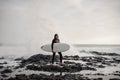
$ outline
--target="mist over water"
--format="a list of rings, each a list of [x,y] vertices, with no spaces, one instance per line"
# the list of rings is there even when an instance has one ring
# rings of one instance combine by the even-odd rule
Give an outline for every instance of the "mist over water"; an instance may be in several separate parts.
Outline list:
[[[103,52],[108,53],[115,53],[120,54],[120,45],[74,45],[78,51],[88,51],[86,52],[91,51]]]

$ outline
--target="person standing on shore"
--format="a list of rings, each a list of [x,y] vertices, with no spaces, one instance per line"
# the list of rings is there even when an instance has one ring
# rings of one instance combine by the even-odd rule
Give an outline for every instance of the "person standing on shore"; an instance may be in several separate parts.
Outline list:
[[[53,51],[53,47],[54,43],[60,43],[59,37],[57,33],[56,35],[55,33],[54,38],[52,41],[51,47],[53,55],[52,58],[52,64],[54,64],[54,60],[56,52]],[[62,64],[62,53],[60,52],[57,53],[60,55],[60,64]]]

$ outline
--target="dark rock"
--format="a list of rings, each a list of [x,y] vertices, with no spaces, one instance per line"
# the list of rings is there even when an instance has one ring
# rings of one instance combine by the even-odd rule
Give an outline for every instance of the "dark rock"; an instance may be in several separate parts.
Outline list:
[[[75,62],[65,61],[63,62],[66,64],[75,64]]]
[[[105,66],[103,65],[98,65],[98,68],[105,68]]]
[[[80,61],[81,60],[85,62],[96,63],[106,62],[104,61],[109,59],[108,58],[102,57],[81,57]]]
[[[96,71],[96,69],[88,66],[82,67],[83,70],[91,70]]]
[[[64,56],[63,59],[66,60],[79,60],[81,58],[77,55],[73,56]]]
[[[113,58],[113,59],[116,63],[120,63],[120,58]]]
[[[111,80],[120,80],[120,78],[111,78],[113,79],[108,79]]]
[[[28,75],[21,74],[19,75],[18,75],[14,78],[10,78],[6,80],[91,80],[89,78],[82,76],[84,75],[76,74],[70,74],[60,75],[56,75],[52,74],[52,75],[38,74],[33,74],[26,76]]]
[[[120,71],[116,71],[112,74],[116,76],[120,76]]]
[[[0,59],[6,59],[3,57],[4,56],[0,57]]]
[[[28,80],[27,75],[23,74],[18,74],[20,75],[16,75],[16,79],[19,80]]]
[[[13,71],[10,69],[3,69],[5,70],[1,71],[1,74],[7,73],[11,73]]]
[[[18,80],[12,77],[9,78],[5,80]],[[21,78],[20,80],[22,80]]]
[[[111,64],[111,62],[107,61],[103,61],[102,64],[110,66]]]
[[[25,68],[27,69],[34,70],[45,71],[54,72],[52,71],[57,72],[74,72],[82,70],[81,66],[77,65],[72,65],[66,66],[62,66],[48,65],[39,66],[33,65],[29,65]]]
[[[0,70],[1,69],[5,66],[0,66]]]
[[[2,77],[9,77],[5,74],[1,74]]]
[[[7,64],[7,62],[2,62],[4,63],[0,63],[0,65],[5,64]]]
[[[120,71],[115,71],[116,73],[120,73]]]
[[[6,80],[4,78],[0,78],[0,80]]]
[[[19,66],[15,66],[14,69],[19,69],[20,68],[20,64]]]
[[[83,65],[79,63],[74,63],[76,64],[69,65],[57,66],[59,65],[54,66],[56,65],[33,65],[35,64],[29,65],[27,66],[26,69],[33,70],[45,71],[54,72],[75,72],[83,70],[92,70],[96,71],[96,69],[91,67],[85,66],[83,66]]]
[[[101,73],[97,73],[93,75],[99,75],[104,76],[106,75]]]
[[[115,73],[112,75],[120,76],[120,74],[116,73]]]
[[[23,67],[27,64],[33,63],[37,64],[44,65],[51,62],[52,58],[52,55],[45,55],[41,54],[38,54],[34,55],[29,58],[25,60],[22,60],[21,65]],[[59,56],[57,55],[56,54],[55,59],[56,62],[59,61]]]
[[[13,77],[8,78],[7,80],[32,80],[30,79],[29,79],[27,75],[23,74],[18,74],[20,75],[15,75],[17,76],[13,78]]]
[[[22,57],[20,58],[16,58],[15,61],[20,61],[25,59]]]
[[[103,78],[95,78],[97,79],[92,79],[95,80],[103,80]]]
[[[91,65],[92,67],[93,63],[89,62],[90,63],[86,63],[86,65]]]
[[[41,75],[32,74],[28,76],[30,77],[29,78],[34,80],[35,79],[39,79],[37,80],[42,79]]]
[[[79,60],[79,56],[78,55],[74,55],[76,56],[73,56],[74,61],[75,60]]]

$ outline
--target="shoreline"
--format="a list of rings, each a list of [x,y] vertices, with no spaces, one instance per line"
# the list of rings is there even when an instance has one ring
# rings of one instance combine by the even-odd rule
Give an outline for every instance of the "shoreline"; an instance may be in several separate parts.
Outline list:
[[[10,78],[15,79],[21,76],[23,76],[20,78],[25,78],[26,80],[26,76],[37,76],[36,79],[41,76],[44,79],[46,76],[49,79],[58,78],[55,76],[59,76],[61,80],[68,80],[65,78],[69,78],[72,77],[71,80],[74,80],[75,76],[77,76],[76,79],[79,80],[79,78],[85,80],[89,79],[90,80],[96,79],[97,80],[114,80],[120,79],[120,61],[118,59],[114,58],[110,58],[98,56],[87,56],[81,57],[77,55],[73,56],[64,56],[63,59],[64,64],[68,64],[61,66],[64,68],[62,68],[58,65],[59,61],[59,57],[57,54],[55,60],[57,62],[57,66],[49,65],[46,64],[50,63],[51,57],[51,55],[50,55],[37,54],[32,56],[27,59],[22,58],[24,57],[14,59],[10,61],[12,63],[16,63],[10,66],[9,63],[9,62],[3,63],[1,62],[3,59],[3,61],[7,59],[3,57],[0,60],[0,65],[1,67],[0,71],[2,78],[1,78],[10,80]],[[95,55],[102,55],[102,53],[98,52],[99,53]],[[111,69],[111,70],[109,73],[107,70],[108,70]],[[96,54],[94,52],[92,53],[91,51],[91,54]],[[106,56],[112,56],[110,55],[106,54],[108,55]],[[7,70],[5,72],[5,69],[9,69]],[[51,77],[51,75],[55,75]],[[116,56],[119,57],[120,59],[120,56]],[[44,76],[44,77],[42,76],[43,74]],[[105,71],[107,72],[106,74]],[[114,55],[116,55],[115,53]],[[116,67],[116,71],[115,69]]]

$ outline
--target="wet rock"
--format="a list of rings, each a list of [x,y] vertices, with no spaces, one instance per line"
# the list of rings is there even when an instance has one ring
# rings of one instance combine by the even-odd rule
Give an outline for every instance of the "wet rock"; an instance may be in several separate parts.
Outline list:
[[[96,70],[96,69],[92,67],[88,67],[86,64],[86,66],[82,64],[73,62],[65,61],[64,63],[67,65],[59,66],[48,65],[46,64],[51,62],[51,60],[52,56],[50,55],[37,54],[35,55],[34,55],[29,58],[25,60],[22,60],[21,64],[19,66],[15,67],[15,69],[22,68],[22,67],[26,67],[26,69],[31,70],[47,71],[52,72],[50,71],[58,72],[62,72],[60,71],[65,72],[74,72],[84,70]],[[70,58],[76,60],[80,59],[80,58],[80,57],[76,55],[74,56],[64,56],[64,59],[69,59]],[[82,60],[87,60],[91,61],[92,58],[94,62],[94,58],[95,59],[97,58],[85,57],[85,58],[81,58]],[[59,56],[56,56],[55,61],[59,61]]]
[[[25,59],[22,57],[20,58],[13,59],[16,61],[20,61]]]
[[[85,66],[83,66],[83,65],[79,63],[74,63],[76,64],[68,65],[59,66],[57,65],[33,65],[35,64],[29,65],[27,66],[26,69],[31,70],[36,70],[43,71],[56,72],[75,72],[83,70],[92,70],[96,71],[96,69],[91,67]]]
[[[11,73],[13,71],[10,69],[3,69],[5,70],[1,71],[1,74],[7,73]]]
[[[15,66],[14,69],[19,69],[20,68],[20,64],[19,66]],[[22,67],[23,67],[23,66],[22,65]]]
[[[0,57],[0,61],[2,59],[6,59],[3,57],[4,56]]]
[[[82,66],[82,70],[89,70],[96,71],[96,68],[91,67],[87,66],[83,67]]]
[[[120,73],[120,71],[115,71],[116,73]]]
[[[6,60],[5,62],[1,63],[0,64],[0,65],[5,64],[7,64]]]
[[[93,75],[98,75],[105,76],[105,74],[101,73],[97,73]]]
[[[112,75],[120,76],[120,74],[116,73],[115,73]]]
[[[93,63],[89,62],[85,64],[87,65],[91,65],[92,67]]]
[[[9,76],[5,74],[1,74],[1,76],[5,78],[6,77],[7,77]]]
[[[107,60],[108,60],[108,58],[102,57],[82,57],[79,59],[85,62],[96,63],[94,64],[104,62]]]
[[[17,80],[15,78],[11,77],[9,78],[5,80]]]
[[[56,75],[52,74],[52,75],[38,74],[34,74],[28,75],[27,75],[22,74],[18,75],[14,78],[10,78],[6,80],[90,80],[90,79],[79,74],[70,74],[60,75]]]
[[[78,55],[74,55],[76,56],[73,56],[74,61],[75,60],[79,60],[79,56]]]
[[[19,80],[28,80],[28,79],[27,75],[23,74],[18,74],[20,75],[16,75],[16,79]]]
[[[41,54],[37,54],[35,55],[34,55],[29,58],[25,60],[22,60],[21,65],[21,67],[23,67],[27,64],[33,63],[37,64],[44,65],[51,62],[52,59],[52,55],[45,55]],[[57,54],[55,57],[55,61],[58,62],[59,60],[59,56]]]
[[[111,78],[113,79],[108,79],[111,80],[120,80],[120,78]]]
[[[111,62],[107,61],[103,61],[102,64],[104,65],[111,66]]]
[[[116,76],[120,76],[120,71],[116,71],[112,74]]]
[[[48,65],[39,66],[35,65],[28,65],[26,68],[26,69],[33,70],[45,71],[54,72],[74,72],[82,70],[82,67],[79,65],[72,65],[66,66],[62,66]]]
[[[120,63],[120,57],[118,58],[113,58],[113,59],[116,63]]]
[[[29,75],[29,78],[33,80],[35,79],[36,80],[40,80],[38,79],[45,80],[53,80],[53,78],[48,75],[42,74],[37,75],[35,74],[31,74],[33,75]]]
[[[5,66],[0,66],[0,70],[1,69]]]
[[[103,78],[95,78],[97,79],[92,79],[95,80],[103,80]]]
[[[23,74],[19,74],[14,77],[11,77],[6,80],[32,80],[30,79],[29,79],[27,75]]]
[[[66,60],[79,60],[81,58],[77,55],[73,56],[64,56],[63,59]]]
[[[91,62],[89,58],[82,57],[82,59],[81,60],[85,62]]]
[[[105,66],[103,65],[98,65],[98,68],[105,68]]]
[[[65,61],[63,62],[66,64],[75,64],[75,62]]]

